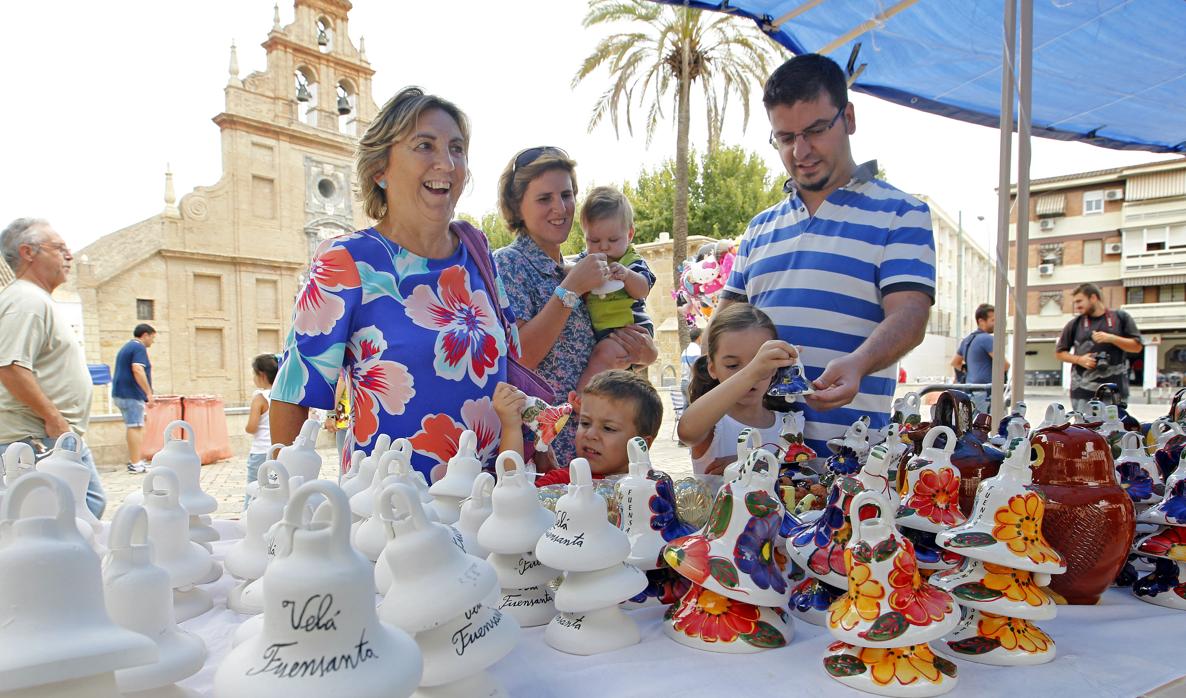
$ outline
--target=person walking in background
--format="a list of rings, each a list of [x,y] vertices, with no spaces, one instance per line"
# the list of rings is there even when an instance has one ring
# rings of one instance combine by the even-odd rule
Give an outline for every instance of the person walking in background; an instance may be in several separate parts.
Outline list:
[[[152,326],[141,323],[133,329],[133,339],[128,341],[118,352],[115,360],[112,387],[113,401],[121,413],[125,425],[128,454],[127,470],[132,473],[145,473],[147,468],[142,456],[141,446],[143,439],[146,408],[154,399],[151,378],[151,365],[147,350],[155,342],[156,332]]]
[[[1087,402],[1092,399],[1100,385],[1113,382],[1119,389],[1118,400],[1127,401],[1129,389],[1127,353],[1141,352],[1143,344],[1133,317],[1123,310],[1111,310],[1103,303],[1100,290],[1095,284],[1085,283],[1076,288],[1072,294],[1073,309],[1076,315],[1064,328],[1056,346],[1056,358],[1063,362],[1073,364],[1071,379],[1070,394],[1073,409],[1086,414]]]
[[[248,485],[257,480],[258,469],[266,459],[271,447],[271,434],[269,416],[271,392],[278,370],[277,355],[268,353],[256,356],[252,362],[253,380],[256,387],[249,408],[249,414],[245,432],[253,436],[247,460],[246,481]],[[245,497],[244,508],[249,502],[251,497]]]
[[[995,329],[995,307],[985,302],[976,308],[974,317],[978,328],[962,340],[951,363],[957,374],[957,383],[988,384],[992,383],[993,341],[993,333]],[[979,410],[987,411],[991,392],[976,391],[971,397]],[[1008,371],[1010,364],[1005,358],[1005,370]],[[959,377],[962,370],[963,378]]]
[[[702,351],[700,342],[703,331],[699,326],[689,328],[689,344],[681,354],[681,391],[684,395],[686,402],[688,395],[688,387],[692,377],[692,370],[696,361],[701,355]]]
[[[13,443],[22,441],[30,444],[39,455],[48,451],[61,434],[72,431],[81,436],[88,427],[92,390],[92,383],[78,339],[52,299],[52,292],[66,281],[73,257],[68,247],[46,220],[19,217],[0,232],[0,252],[17,279],[0,291],[0,455]],[[86,498],[87,506],[96,517],[101,517],[105,508],[105,495],[90,450],[83,444],[81,459],[91,472]]]

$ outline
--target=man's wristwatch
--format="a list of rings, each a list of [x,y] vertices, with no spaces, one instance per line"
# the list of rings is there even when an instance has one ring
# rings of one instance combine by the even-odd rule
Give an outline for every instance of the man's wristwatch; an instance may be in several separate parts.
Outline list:
[[[577,308],[581,302],[580,296],[572,291],[557,285],[552,295],[556,297],[566,308],[573,309]]]

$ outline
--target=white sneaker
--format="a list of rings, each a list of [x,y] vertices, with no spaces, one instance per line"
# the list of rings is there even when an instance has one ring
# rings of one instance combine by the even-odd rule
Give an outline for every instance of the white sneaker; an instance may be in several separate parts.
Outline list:
[[[135,463],[127,463],[127,471],[131,473],[138,474],[142,474],[146,472],[147,468],[146,464],[142,460]]]

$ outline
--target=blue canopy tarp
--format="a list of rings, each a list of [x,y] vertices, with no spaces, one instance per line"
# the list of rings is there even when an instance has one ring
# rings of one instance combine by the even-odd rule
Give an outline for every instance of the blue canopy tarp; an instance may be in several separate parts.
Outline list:
[[[1186,0],[1034,0],[1032,135],[1114,148],[1160,152],[1186,152]],[[862,44],[851,69],[861,70],[851,88],[904,106],[995,128],[999,124],[1004,0],[918,0],[861,34],[825,52],[840,64],[847,67],[855,44]],[[886,0],[726,0],[722,2],[689,0],[687,5],[751,18],[772,38],[796,54],[816,52],[901,3]],[[803,6],[811,7],[781,25],[775,23]],[[683,6],[684,0],[655,0]]]

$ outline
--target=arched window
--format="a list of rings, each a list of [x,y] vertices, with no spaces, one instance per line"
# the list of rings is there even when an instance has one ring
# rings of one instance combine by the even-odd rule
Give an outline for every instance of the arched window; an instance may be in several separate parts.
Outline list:
[[[305,66],[300,66],[294,71],[294,97],[296,101],[297,117],[299,122],[312,126],[316,126],[316,109],[318,102],[318,86],[315,71]]]
[[[323,53],[329,53],[333,47],[333,37],[332,22],[323,16],[318,18],[316,22],[316,35],[315,37],[318,48]]]

